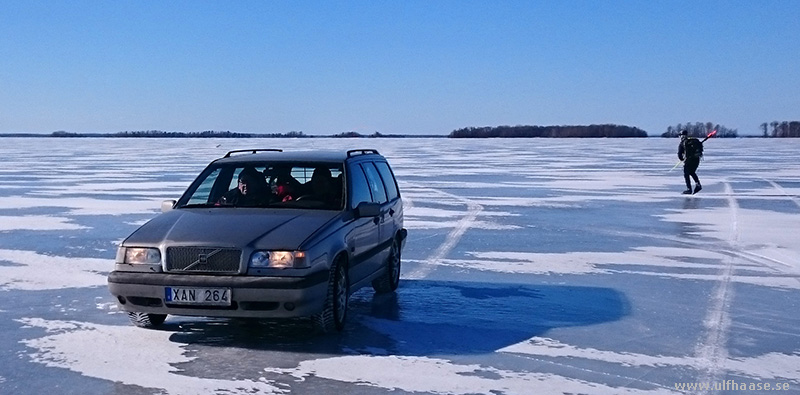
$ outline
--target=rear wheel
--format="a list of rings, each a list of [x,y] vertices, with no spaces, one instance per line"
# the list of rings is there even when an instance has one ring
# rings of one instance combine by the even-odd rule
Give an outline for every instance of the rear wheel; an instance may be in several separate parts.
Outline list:
[[[399,285],[401,261],[401,253],[397,239],[394,239],[386,263],[386,271],[372,282],[373,289],[378,293],[387,293],[395,291]]]
[[[342,258],[338,258],[331,269],[331,274],[328,287],[328,292],[323,310],[312,317],[312,322],[315,328],[321,332],[326,333],[343,330],[346,319],[349,295],[349,280],[346,265]]]
[[[161,325],[165,320],[167,316],[166,314],[154,314],[135,312],[128,312],[129,319],[135,326],[143,328],[155,328]]]

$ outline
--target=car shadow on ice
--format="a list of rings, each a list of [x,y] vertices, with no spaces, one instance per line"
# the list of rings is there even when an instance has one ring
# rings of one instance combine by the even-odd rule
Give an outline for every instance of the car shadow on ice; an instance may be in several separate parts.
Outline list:
[[[250,320],[171,317],[162,329],[175,332],[170,339],[177,342],[215,347],[230,347],[303,353],[338,354],[379,354],[428,355],[433,353],[476,354],[491,352],[544,334],[554,328],[594,325],[618,320],[629,314],[630,306],[624,294],[612,288],[559,285],[497,284],[419,280],[404,280],[395,294],[379,295],[365,289],[351,296],[348,323],[344,333],[325,335],[313,334],[308,320]]]
[[[427,355],[433,353],[471,354],[492,352],[546,333],[550,329],[562,327],[585,326],[618,320],[629,313],[629,304],[624,294],[614,289],[606,288],[560,285],[492,284],[484,283],[411,280],[404,282],[393,300],[382,301],[377,297],[370,300],[368,306],[357,299],[351,303],[352,310],[360,315],[354,322],[389,337],[394,344],[386,350],[407,355]]]

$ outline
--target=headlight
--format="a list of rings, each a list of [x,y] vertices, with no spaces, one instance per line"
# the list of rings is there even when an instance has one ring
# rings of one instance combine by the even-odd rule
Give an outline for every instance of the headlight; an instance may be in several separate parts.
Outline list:
[[[255,268],[264,268],[268,267],[275,268],[302,268],[307,267],[305,260],[305,253],[301,251],[255,251],[252,255],[249,264],[250,267]]]
[[[124,259],[123,263],[130,264],[160,264],[161,260],[161,256],[160,251],[156,248],[132,247],[122,247],[124,250]]]

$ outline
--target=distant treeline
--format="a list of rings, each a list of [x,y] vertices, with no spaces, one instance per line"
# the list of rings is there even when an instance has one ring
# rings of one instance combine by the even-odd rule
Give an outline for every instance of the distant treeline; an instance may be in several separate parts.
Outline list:
[[[687,130],[689,136],[696,137],[705,137],[715,130],[717,131],[713,138],[734,138],[738,137],[738,133],[736,129],[729,129],[721,125],[710,122],[703,123],[701,122],[696,122],[694,123],[678,124],[675,126],[669,126],[666,132],[660,135],[663,137],[677,137],[681,130]]]
[[[574,126],[508,126],[486,127],[469,127],[455,130],[449,134],[449,138],[487,138],[504,137],[508,138],[537,137],[568,138],[590,138],[613,137],[649,137],[645,131],[635,127],[609,124],[602,125]]]
[[[61,131],[53,132],[51,137],[124,137],[139,138],[143,137],[148,138],[246,138],[269,138],[292,137],[308,137],[301,132],[275,133],[245,133],[226,131],[181,132],[174,132],[155,130],[149,130],[145,131],[128,131],[113,133],[77,133]]]
[[[25,133],[1,133],[0,137],[111,137],[134,138],[403,138],[407,137],[422,138],[490,138],[495,137],[514,138],[537,137],[572,138],[627,137],[648,137],[647,132],[638,128],[623,125],[603,124],[604,125],[572,126],[504,126],[468,127],[452,131],[449,135],[385,134],[378,132],[367,134],[352,131],[329,135],[308,135],[301,131],[292,131],[284,133],[246,133],[227,131],[177,132],[157,130],[129,131],[110,133],[81,133],[58,131],[47,134]],[[660,137],[675,137],[685,128],[691,136],[704,137],[713,131],[717,131],[715,137],[738,138],[738,131],[712,122],[696,122],[669,126]],[[796,121],[761,123],[762,137],[800,137],[800,122]]]
[[[113,133],[78,133],[62,131],[54,132],[48,135],[24,134],[8,134],[4,136],[13,137],[112,137],[135,138],[317,138],[321,137],[348,138],[354,137],[359,138],[366,137],[370,138],[389,137],[408,137],[404,135],[383,134],[376,132],[368,135],[364,135],[357,132],[345,132],[329,136],[318,136],[305,134],[301,131],[293,131],[285,133],[245,133],[226,131],[181,132],[174,132],[155,130],[149,130],[147,131],[128,131]],[[444,136],[420,136],[414,135],[414,137],[446,137]]]
[[[404,135],[380,134],[382,133],[377,132],[368,135],[364,135],[354,131],[350,132],[345,132],[337,134],[332,135],[331,137],[340,138],[361,138],[365,137],[370,138],[378,138],[387,137],[391,138],[404,137],[408,136]],[[443,137],[441,136],[435,136],[438,137]]]
[[[796,121],[782,121],[784,122],[773,121],[768,124],[764,123],[761,124],[761,128],[763,132],[763,137],[800,137],[800,122]],[[768,133],[768,126],[772,127],[771,133]]]

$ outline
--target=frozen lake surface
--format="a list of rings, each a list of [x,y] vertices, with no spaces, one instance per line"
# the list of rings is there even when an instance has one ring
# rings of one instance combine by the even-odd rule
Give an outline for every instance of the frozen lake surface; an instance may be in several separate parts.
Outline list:
[[[283,394],[287,393],[586,394],[751,393],[800,393],[800,139],[710,139],[698,172],[704,187],[698,195],[685,196],[681,168],[670,170],[676,163],[677,139],[498,139],[476,140],[426,139],[104,139],[0,138],[0,333],[0,394]],[[375,297],[370,289],[353,294],[346,333],[326,336],[312,335],[306,322],[249,322],[169,316],[163,331],[132,327],[106,290],[106,274],[112,269],[117,243],[158,213],[161,200],[176,198],[209,161],[239,148],[328,149],[376,148],[389,159],[398,177],[405,204],[409,236],[403,255],[402,283],[395,296]]]

